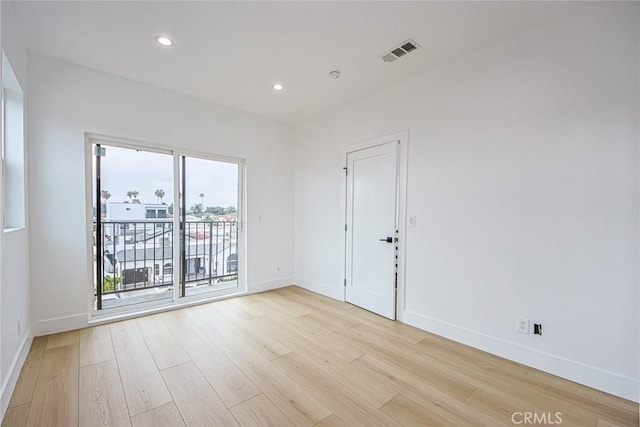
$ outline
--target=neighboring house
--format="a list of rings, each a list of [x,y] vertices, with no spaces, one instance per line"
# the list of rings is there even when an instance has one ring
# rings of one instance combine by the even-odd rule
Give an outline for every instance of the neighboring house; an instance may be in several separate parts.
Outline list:
[[[107,202],[107,213],[103,223],[103,245],[113,253],[124,248],[125,244],[133,244],[140,241],[147,240],[149,236],[153,236],[167,230],[171,230],[172,226],[171,219],[168,212],[168,205],[162,204],[151,204],[139,203],[134,200],[134,203],[124,202]],[[168,245],[165,241],[164,245]]]
[[[108,202],[107,207],[107,215],[102,225],[104,252],[104,273],[122,278],[117,285],[117,290],[167,285],[173,283],[173,250],[174,246],[173,223],[168,216],[168,206],[163,204],[144,204],[135,202]],[[214,280],[218,277],[237,273],[237,222],[211,222],[189,215],[186,219],[185,238],[186,282],[195,283]]]
[[[127,289],[128,285],[141,284],[146,286],[169,284],[173,282],[173,246],[163,247],[156,247],[150,246],[146,248],[139,247],[116,251],[115,259],[109,253],[105,253],[105,265],[114,262],[115,268],[110,266],[110,270],[117,276],[122,277],[119,289]],[[201,241],[189,238],[185,250],[187,282],[196,282],[237,273],[237,242],[221,241],[216,246],[215,242]]]
[[[165,204],[155,204],[141,203],[135,199],[133,203],[127,202],[108,202],[107,204],[106,221],[140,221],[162,219],[170,218],[170,215],[168,211],[169,206]]]

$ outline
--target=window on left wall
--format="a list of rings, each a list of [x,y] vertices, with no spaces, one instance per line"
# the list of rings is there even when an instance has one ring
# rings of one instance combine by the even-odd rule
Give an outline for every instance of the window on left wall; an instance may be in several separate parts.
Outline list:
[[[2,138],[2,182],[4,198],[3,225],[5,231],[23,228],[25,224],[25,187],[24,122],[24,94],[14,71],[5,53],[2,51],[2,98],[1,102],[3,127]]]

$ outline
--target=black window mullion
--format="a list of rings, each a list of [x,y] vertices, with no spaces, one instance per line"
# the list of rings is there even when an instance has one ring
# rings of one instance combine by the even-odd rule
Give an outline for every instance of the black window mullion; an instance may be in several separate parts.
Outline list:
[[[103,267],[102,260],[103,256],[101,228],[102,228],[101,214],[102,210],[101,179],[101,157],[97,155],[100,150],[100,144],[96,144],[95,162],[96,166],[96,226],[95,230],[96,258],[96,292],[97,310],[101,310],[102,308]]]

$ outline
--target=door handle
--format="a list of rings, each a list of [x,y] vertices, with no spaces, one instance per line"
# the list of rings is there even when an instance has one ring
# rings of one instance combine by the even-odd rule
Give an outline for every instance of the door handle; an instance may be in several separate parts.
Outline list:
[[[390,243],[393,243],[393,238],[391,237],[385,237],[387,238],[379,239],[379,241]]]

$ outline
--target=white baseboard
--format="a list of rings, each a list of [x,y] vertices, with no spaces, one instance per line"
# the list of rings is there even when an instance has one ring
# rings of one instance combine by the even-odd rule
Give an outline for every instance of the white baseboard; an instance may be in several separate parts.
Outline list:
[[[10,402],[11,397],[13,393],[18,380],[19,375],[29,352],[33,338],[32,330],[29,330],[25,336],[16,355],[15,356],[5,381],[4,381],[0,390],[0,421],[4,418]]]
[[[331,298],[341,301],[344,301],[344,288],[341,287],[337,288],[331,287],[315,282],[301,278],[295,280],[295,284],[300,287]]]
[[[293,285],[293,278],[290,276],[285,277],[267,281],[252,283],[248,284],[247,291],[248,294],[263,292],[274,289],[275,289]]]
[[[424,330],[508,359],[605,392],[637,402],[640,400],[640,382],[636,379],[548,353],[529,347],[475,331],[417,313],[409,311],[399,312],[399,320]]]
[[[89,326],[89,317],[88,313],[80,313],[72,315],[36,321],[32,328],[34,336],[38,336],[78,329]],[[248,284],[248,293],[253,293],[262,292],[292,285],[294,280],[289,276],[273,280]],[[125,313],[113,316],[113,318],[106,317],[101,319],[92,319],[91,324],[95,324],[135,317],[139,317],[141,313],[129,314]],[[174,309],[180,307],[162,307],[150,310],[142,312],[143,315]],[[208,301],[193,301],[188,304],[184,304],[185,307],[191,305],[207,302]]]
[[[88,327],[88,313],[81,313],[79,314],[72,315],[49,319],[41,320],[34,322],[32,328],[34,336],[39,336],[83,328]]]

